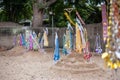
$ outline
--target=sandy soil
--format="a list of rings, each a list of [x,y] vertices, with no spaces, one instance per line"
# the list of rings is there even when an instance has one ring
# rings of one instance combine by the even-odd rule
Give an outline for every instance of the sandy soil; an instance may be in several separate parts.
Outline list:
[[[103,60],[99,57],[101,56],[93,56],[90,63],[86,63],[84,60],[82,55],[77,54],[74,52],[71,54],[67,56],[64,56],[61,52],[61,57],[60,61],[56,64],[54,64],[53,57],[53,49],[46,49],[45,48],[46,54],[35,51],[28,51],[22,47],[16,47],[12,49],[7,51],[1,51],[0,54],[0,80],[114,80],[113,78],[112,71],[107,68],[104,67],[103,62]],[[120,70],[118,70],[117,74],[119,74],[120,74]],[[119,75],[117,77],[120,79]]]

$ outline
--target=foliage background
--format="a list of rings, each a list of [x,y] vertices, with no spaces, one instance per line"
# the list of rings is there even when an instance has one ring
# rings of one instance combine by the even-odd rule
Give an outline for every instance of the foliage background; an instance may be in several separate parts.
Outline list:
[[[33,12],[33,10],[32,5],[35,0],[3,0],[2,4],[1,2],[0,5],[0,21],[6,21],[19,22],[19,21],[28,19],[32,20]],[[104,1],[102,0],[75,0],[74,6],[75,4],[75,9],[71,12],[70,16],[73,21],[75,22],[75,11],[77,10],[86,24],[99,23],[100,23],[102,19],[101,18],[101,8],[97,6],[99,4]],[[68,1],[65,6],[64,4],[64,0],[57,0],[56,2],[49,7],[44,8],[44,10],[49,16],[49,11],[51,11],[51,10],[55,13],[54,18],[54,26],[59,27],[65,27],[67,22],[66,17],[64,15],[64,9],[67,8],[71,8],[73,4],[71,1],[73,0],[65,0]],[[51,17],[50,15],[48,23],[51,24]],[[38,6],[40,4],[39,2]]]

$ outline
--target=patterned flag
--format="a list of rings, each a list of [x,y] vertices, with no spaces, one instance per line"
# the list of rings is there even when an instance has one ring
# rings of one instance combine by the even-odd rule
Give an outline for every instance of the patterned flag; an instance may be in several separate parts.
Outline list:
[[[107,18],[106,5],[104,4],[101,6],[102,10],[102,18],[103,30],[103,38],[104,42],[105,42],[108,36],[107,34],[107,30],[108,22]]]
[[[73,47],[73,38],[72,31],[73,29],[70,23],[68,23],[69,34],[70,40],[70,48],[72,51]]]
[[[81,40],[82,44],[82,48],[85,48],[86,42],[85,41],[85,37],[84,32],[85,32],[83,27],[79,19],[76,17],[76,21],[78,25],[78,27],[80,31]]]
[[[100,35],[98,34],[96,35],[95,48],[95,52],[98,53],[102,53],[101,44]]]
[[[63,54],[67,55],[68,54],[67,51],[65,47],[66,38],[65,37],[66,35],[64,33],[63,38],[63,51],[62,49]]]

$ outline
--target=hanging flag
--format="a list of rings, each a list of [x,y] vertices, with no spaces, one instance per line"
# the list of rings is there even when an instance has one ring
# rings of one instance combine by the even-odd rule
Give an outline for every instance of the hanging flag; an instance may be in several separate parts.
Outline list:
[[[101,43],[100,36],[97,32],[95,44],[95,52],[100,54],[101,53],[102,53]]]
[[[108,21],[107,18],[106,5],[104,4],[101,5],[102,11],[102,19],[103,31],[103,39],[105,43],[107,38],[108,37],[107,32]]]
[[[89,42],[86,42],[86,47],[84,49],[84,59],[88,61],[90,61],[90,59],[92,56],[92,55],[89,50],[89,46],[90,46]]]
[[[38,50],[39,46],[38,48],[38,44],[37,46],[38,42],[37,39],[37,35],[34,30],[32,34],[33,38],[32,39],[34,38],[33,43],[33,50]],[[37,44],[36,44],[36,43],[37,43]]]
[[[29,50],[32,50],[33,48],[33,44],[32,35],[30,35],[29,38]]]
[[[25,46],[26,44],[25,37],[23,33],[21,35],[22,42],[22,46]]]
[[[72,51],[73,47],[73,38],[72,31],[73,29],[70,23],[68,21],[68,27],[67,28],[69,31],[70,45],[70,48]]]
[[[64,12],[64,14],[69,22],[74,26],[75,26],[75,24],[70,17],[67,12]]]
[[[63,54],[67,55],[68,54],[66,49],[65,46],[66,38],[65,37],[65,33],[63,36],[63,51],[62,49]]]
[[[59,42],[57,33],[56,31],[55,38],[55,45],[54,56],[54,60],[55,62],[59,60],[60,59],[59,46]]]
[[[29,35],[30,31],[29,30],[25,30],[25,35],[26,45],[26,49],[29,49],[29,39],[30,33]]]
[[[19,41],[19,45],[22,46],[22,36],[20,32],[19,38],[20,40]]]
[[[85,40],[84,32],[85,32],[83,27],[79,19],[76,17],[76,21],[78,25],[80,32],[82,43],[82,48],[85,48],[86,43]]]
[[[82,19],[77,10],[76,13],[76,14],[79,19],[84,26],[85,24],[85,23]]]
[[[49,43],[48,42],[48,35],[47,37],[48,33],[48,29],[46,28],[44,31],[43,37],[44,41],[44,46],[46,46],[47,47]]]
[[[75,43],[76,41],[75,47],[76,45],[76,52],[77,52],[81,53],[82,51],[82,46],[81,37],[80,30],[77,23],[76,24],[76,28],[75,26],[76,30],[76,40]]]

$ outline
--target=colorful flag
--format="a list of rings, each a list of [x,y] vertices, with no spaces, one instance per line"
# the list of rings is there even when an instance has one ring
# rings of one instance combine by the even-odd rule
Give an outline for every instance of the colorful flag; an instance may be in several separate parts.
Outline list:
[[[97,32],[95,44],[95,52],[98,53],[102,53],[101,43],[100,36]]]
[[[29,38],[29,50],[32,50],[33,48],[33,44],[32,35],[30,35]]]
[[[102,6],[101,4],[102,12],[102,18],[103,30],[103,39],[105,43],[107,38],[108,37],[107,32],[108,21],[107,18],[106,5],[104,3]]]
[[[75,46],[76,49],[76,53],[77,52],[81,53],[82,51],[82,46],[81,35],[80,30],[77,23],[76,24],[76,28],[75,26],[76,30],[76,42],[75,40],[76,44],[76,48]]]
[[[44,46],[48,46],[49,42],[48,44],[48,35],[47,37],[48,33],[48,29],[46,28],[44,31],[43,37],[44,41]]]
[[[85,32],[83,27],[79,19],[76,17],[76,22],[80,31],[80,35],[82,44],[82,48],[85,48],[86,43],[85,38],[84,32],[85,34]]]
[[[65,33],[63,36],[63,49],[62,50],[63,54],[67,55],[68,54],[67,51],[65,47],[66,38],[65,37]]]
[[[26,44],[25,37],[23,33],[21,35],[22,42],[22,46],[25,46]]]
[[[73,38],[72,31],[73,29],[70,23],[68,23],[68,28],[67,28],[69,31],[70,45],[70,48],[72,51],[73,47]]]

